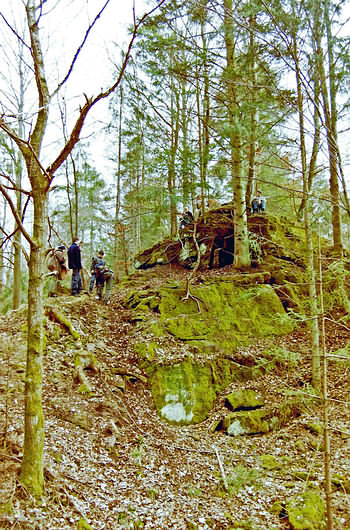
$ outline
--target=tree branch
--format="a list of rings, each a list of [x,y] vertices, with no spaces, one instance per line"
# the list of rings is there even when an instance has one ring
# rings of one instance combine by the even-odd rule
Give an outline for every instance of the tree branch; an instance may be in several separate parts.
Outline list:
[[[30,245],[31,246],[33,246],[33,241],[24,227],[22,221],[19,216],[17,212],[16,208],[12,200],[8,194],[5,188],[0,183],[0,191],[5,198],[10,207],[10,208],[18,226],[21,231],[23,235]]]
[[[54,162],[47,168],[47,172],[50,176],[51,180],[53,179],[55,171],[61,166],[73,149],[79,140],[80,133],[84,124],[87,115],[91,108],[99,101],[109,96],[117,88],[121,81],[131,54],[131,50],[138,33],[139,28],[150,15],[164,4],[168,0],[161,0],[153,9],[142,16],[137,23],[134,16],[134,26],[132,34],[117,80],[110,88],[93,98],[88,98],[85,94],[86,104],[80,109],[80,113],[75,125],[67,142]]]
[[[107,0],[104,5],[98,13],[88,28],[86,32],[82,42],[78,48],[74,56],[70,66],[66,75],[63,79],[58,85],[54,92],[52,93],[51,98],[55,96],[66,82],[70,76],[79,55],[87,39],[90,32],[105,9],[110,1],[111,0]]]

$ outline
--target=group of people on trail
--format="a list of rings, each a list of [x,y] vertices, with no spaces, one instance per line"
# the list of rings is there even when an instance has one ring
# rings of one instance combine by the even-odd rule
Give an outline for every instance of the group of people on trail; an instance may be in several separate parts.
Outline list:
[[[81,258],[81,250],[80,248],[81,242],[78,237],[74,237],[72,243],[67,252],[68,262],[68,268],[66,262],[65,253],[66,247],[62,245],[48,251],[48,262],[47,266],[50,271],[49,275],[54,279],[55,284],[50,286],[50,296],[57,296],[59,282],[64,279],[69,269],[72,270],[71,287],[71,296],[79,296],[82,290],[82,279],[81,274],[83,268]],[[104,253],[101,249],[92,260],[90,270],[90,274],[89,295],[93,292],[94,287],[96,284],[96,299],[104,300],[107,305],[110,303],[110,298],[113,275],[113,271],[109,269],[104,260]],[[106,291],[103,296],[104,286]]]

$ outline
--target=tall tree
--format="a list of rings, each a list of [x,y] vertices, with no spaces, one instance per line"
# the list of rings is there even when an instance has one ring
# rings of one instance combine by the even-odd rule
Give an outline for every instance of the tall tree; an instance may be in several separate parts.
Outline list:
[[[330,6],[329,1],[323,2],[316,0],[313,5],[313,13],[315,20],[315,38],[317,65],[320,81],[320,88],[323,106],[323,112],[326,131],[329,165],[329,179],[332,204],[333,247],[335,252],[338,256],[342,256],[343,249],[341,219],[340,200],[338,174],[338,155],[339,149],[337,145],[337,109],[336,105],[334,60],[330,22]],[[328,70],[329,88],[327,85],[327,75],[325,65],[325,59],[322,48],[322,27],[326,26],[327,36],[328,60]]]
[[[31,57],[37,95],[37,111],[29,139],[21,138],[11,126],[10,118],[3,114],[0,119],[0,128],[14,141],[24,157],[28,176],[31,186],[31,194],[34,208],[32,235],[26,230],[5,187],[1,183],[0,190],[10,205],[13,214],[30,247],[28,302],[28,328],[25,397],[25,427],[24,446],[20,477],[22,482],[34,496],[41,497],[44,489],[43,461],[44,455],[44,419],[42,401],[44,331],[43,322],[43,274],[47,227],[48,194],[56,172],[70,154],[77,143],[87,115],[94,105],[111,94],[118,87],[130,56],[130,52],[140,26],[150,13],[135,21],[128,48],[117,79],[109,88],[90,98],[86,97],[85,102],[80,109],[68,140],[49,166],[45,169],[41,160],[41,152],[46,129],[51,98],[44,66],[44,61],[39,28],[43,15],[43,2],[35,0],[27,0],[24,5],[26,14],[30,43],[27,47]],[[57,90],[67,81],[78,56],[81,47],[74,57],[72,65],[63,81],[58,85]],[[98,19],[108,4],[108,0],[91,24],[90,29]],[[151,12],[160,7],[166,0],[161,0]]]
[[[234,39],[233,10],[233,0],[224,0],[224,35],[226,50],[226,64],[225,79],[227,99],[227,107],[229,127],[230,161],[234,207],[234,231],[235,237],[234,260],[234,265],[238,267],[250,265],[250,260],[248,234],[247,226],[245,202],[243,191],[241,168],[241,139],[239,117],[239,104],[237,90],[239,76],[237,68]]]

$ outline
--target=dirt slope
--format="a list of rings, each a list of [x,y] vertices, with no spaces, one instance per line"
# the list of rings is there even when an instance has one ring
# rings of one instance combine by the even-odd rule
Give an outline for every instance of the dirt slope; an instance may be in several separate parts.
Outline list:
[[[234,528],[257,529],[290,528],[283,507],[288,498],[305,489],[307,480],[315,487],[321,487],[323,480],[322,452],[318,444],[320,439],[309,426],[320,422],[320,406],[307,406],[307,412],[278,432],[248,437],[229,437],[210,429],[225,409],[225,396],[236,387],[234,383],[222,394],[209,418],[199,425],[179,428],[161,422],[155,411],[147,383],[137,365],[133,344],[137,331],[130,311],[124,305],[126,289],[115,288],[110,306],[105,306],[85,295],[78,299],[62,296],[53,302],[69,315],[75,329],[79,331],[84,348],[94,352],[99,366],[99,371],[85,370],[86,376],[93,389],[92,395],[78,393],[79,384],[74,378],[74,355],[78,345],[58,322],[48,321],[48,344],[45,362],[44,402],[46,421],[46,497],[43,505],[37,506],[16,480],[20,463],[23,438],[23,391],[25,348],[23,341],[24,311],[13,312],[0,319],[1,346],[0,355],[0,385],[1,433],[5,433],[0,454],[1,485],[0,490],[0,505],[11,500],[12,511],[8,514],[0,513],[0,528],[47,529],[91,528],[100,529],[146,528],[151,529],[225,529]],[[333,475],[347,476],[350,468],[349,380],[345,365],[332,363],[329,372],[329,389],[332,400],[330,418]],[[308,332],[302,328],[289,336],[278,339],[280,346],[303,355],[298,369],[293,371],[275,370],[256,380],[247,382],[245,386],[263,394],[272,402],[280,402],[288,392],[304,392],[308,403],[307,392],[311,377]],[[336,529],[350,528],[349,494],[341,489],[334,489],[333,502]],[[334,350],[344,345],[349,337],[349,330],[328,324],[328,347]],[[184,276],[186,272],[164,267],[156,279],[149,279],[145,271],[145,286],[165,278]],[[244,354],[253,355],[267,344],[266,340],[246,348]],[[269,469],[262,455],[273,455],[278,465]],[[223,473],[220,469],[220,459],[229,491],[225,491]],[[91,526],[83,526],[83,518]]]

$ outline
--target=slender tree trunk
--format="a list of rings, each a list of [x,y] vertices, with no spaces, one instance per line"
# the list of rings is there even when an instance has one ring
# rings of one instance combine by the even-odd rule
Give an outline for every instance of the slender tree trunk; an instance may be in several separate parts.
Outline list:
[[[35,497],[42,497],[44,488],[43,462],[44,458],[44,417],[42,403],[43,358],[44,341],[43,282],[44,255],[46,242],[47,219],[48,183],[47,175],[42,175],[38,162],[48,118],[48,108],[49,94],[44,69],[44,64],[40,42],[35,0],[29,0],[26,6],[27,17],[31,41],[32,52],[34,60],[35,75],[39,98],[39,109],[35,126],[30,137],[31,149],[22,147],[29,179],[31,183],[34,213],[29,265],[28,300],[28,312],[27,323],[28,327],[25,392],[25,414],[24,418],[25,426],[23,455],[20,476],[22,482]]]
[[[2,240],[2,233],[0,233],[0,293],[1,293],[5,285],[5,280],[4,282],[5,275],[4,254],[4,250],[2,244],[1,246]],[[5,227],[6,225],[6,218],[7,204],[5,199],[3,199],[3,209],[1,223],[2,221],[2,226]]]
[[[199,169],[199,181],[200,185],[201,207],[201,212],[204,213],[205,209],[205,184],[204,175],[203,152],[203,142],[201,118],[201,101],[200,92],[199,73],[199,69],[197,69],[196,76],[196,100],[197,118],[198,140],[198,147]]]
[[[15,227],[17,230],[14,236],[14,254],[13,277],[13,309],[17,309],[19,307],[21,300],[21,257],[22,253],[21,244],[21,232],[18,227],[17,223],[15,223]],[[18,216],[21,218],[22,214],[22,195],[20,191],[22,179],[22,162],[21,153],[18,153],[15,170],[16,176],[16,184],[17,188],[16,195],[16,208]]]
[[[42,405],[43,357],[44,340],[43,311],[43,269],[46,238],[47,216],[47,197],[44,186],[37,186],[33,189],[34,219],[32,239],[33,243],[31,249],[29,264],[28,301],[28,311],[27,324],[28,328],[25,397],[25,431],[23,455],[20,478],[22,482],[35,497],[42,497],[44,485],[43,467],[44,453],[44,417]],[[42,180],[42,176],[38,174],[31,179]],[[32,160],[34,167],[36,163]]]
[[[255,17],[250,17],[249,24],[250,31],[249,36],[249,73],[250,87],[249,96],[250,106],[249,119],[250,123],[249,138],[248,172],[245,202],[246,200],[246,211],[248,212],[250,209],[253,191],[253,186],[256,175],[256,161],[257,139],[257,117],[256,98],[255,94],[256,88],[256,69],[255,62],[256,64],[255,28],[254,30],[255,22]]]
[[[322,260],[320,236],[319,232],[318,242],[319,258],[319,270],[320,292],[320,310],[322,317],[322,394],[323,431],[324,451],[324,476],[325,474],[324,486],[326,501],[327,530],[333,530],[333,518],[331,500],[331,467],[330,458],[331,454],[330,449],[329,424],[328,417],[328,396],[327,363],[326,336],[324,310],[323,285]]]
[[[250,259],[248,235],[245,202],[242,183],[241,172],[241,140],[238,119],[238,114],[239,110],[236,91],[235,81],[238,77],[236,72],[235,55],[233,36],[233,19],[232,0],[224,0],[224,25],[227,67],[226,68],[225,77],[227,98],[228,118],[230,129],[231,167],[232,184],[234,207],[234,233],[235,237],[234,258],[234,266],[239,267],[245,267],[250,265]]]
[[[203,78],[204,76],[203,91],[202,116],[202,167],[202,178],[203,188],[207,187],[209,158],[210,152],[210,136],[209,132],[210,110],[209,84],[208,63],[208,50],[205,29],[205,20],[201,17],[201,34],[203,53]],[[208,189],[208,196],[210,193]],[[206,12],[204,8],[204,13]]]
[[[339,196],[339,190],[337,166],[337,154],[338,150],[337,145],[336,116],[332,115],[329,100],[330,96],[328,91],[324,61],[321,45],[320,25],[319,21],[320,5],[318,1],[315,6],[317,20],[315,22],[315,32],[316,54],[317,64],[320,80],[320,87],[323,104],[323,110],[326,128],[330,177],[330,191],[332,203],[332,214],[333,244],[334,250],[337,256],[341,257],[343,253],[342,233]],[[329,10],[329,3],[325,2],[325,11]],[[334,75],[334,73],[331,68],[328,75]],[[334,95],[331,94],[332,99]]]
[[[122,132],[123,110],[123,88],[121,83],[119,91],[119,119],[118,142],[117,166],[116,185],[115,214],[114,237],[114,277],[115,281],[119,282],[119,248],[118,241],[119,243],[118,232],[118,227],[120,223],[119,217],[120,213],[121,197],[121,167],[122,145]]]
[[[304,222],[306,249],[306,260],[307,264],[306,275],[308,285],[309,293],[311,324],[312,358],[312,383],[314,388],[319,390],[321,386],[321,365],[319,343],[318,304],[316,286],[316,277],[314,263],[312,231],[310,224],[309,199],[309,188],[310,182],[308,177],[305,132],[304,106],[301,75],[296,36],[294,34],[293,43],[293,50],[292,55],[295,67],[296,82],[297,88],[297,102],[299,122],[299,130],[300,150],[302,174],[303,184]],[[315,122],[314,141],[314,149],[319,140],[317,124]]]
[[[17,224],[15,224],[15,228],[17,228],[14,238],[14,263],[13,286],[13,309],[17,309],[21,302],[21,258],[22,254],[21,243],[21,232]],[[19,78],[20,82],[18,116],[19,114],[18,127],[18,135],[23,138],[24,134],[23,113],[24,105],[24,82],[23,59],[23,44],[20,42],[19,67]],[[17,186],[16,197],[16,209],[20,219],[22,216],[22,195],[20,191],[22,184],[23,162],[22,152],[18,151],[15,162],[16,188]]]
[[[191,170],[190,151],[188,140],[188,128],[189,124],[187,104],[188,102],[188,94],[186,88],[186,81],[182,79],[181,88],[181,132],[182,142],[181,140],[182,148],[181,170],[182,178],[182,202],[184,211],[190,207],[191,180],[190,178]]]
[[[173,77],[171,74],[171,92],[170,96],[171,100],[171,123],[170,154],[168,168],[168,187],[170,206],[170,233],[171,237],[174,237],[177,231],[176,204],[176,166],[175,164],[179,141],[179,132],[180,128],[179,117],[179,95],[174,83]],[[171,54],[171,64],[173,61],[173,51]]]

